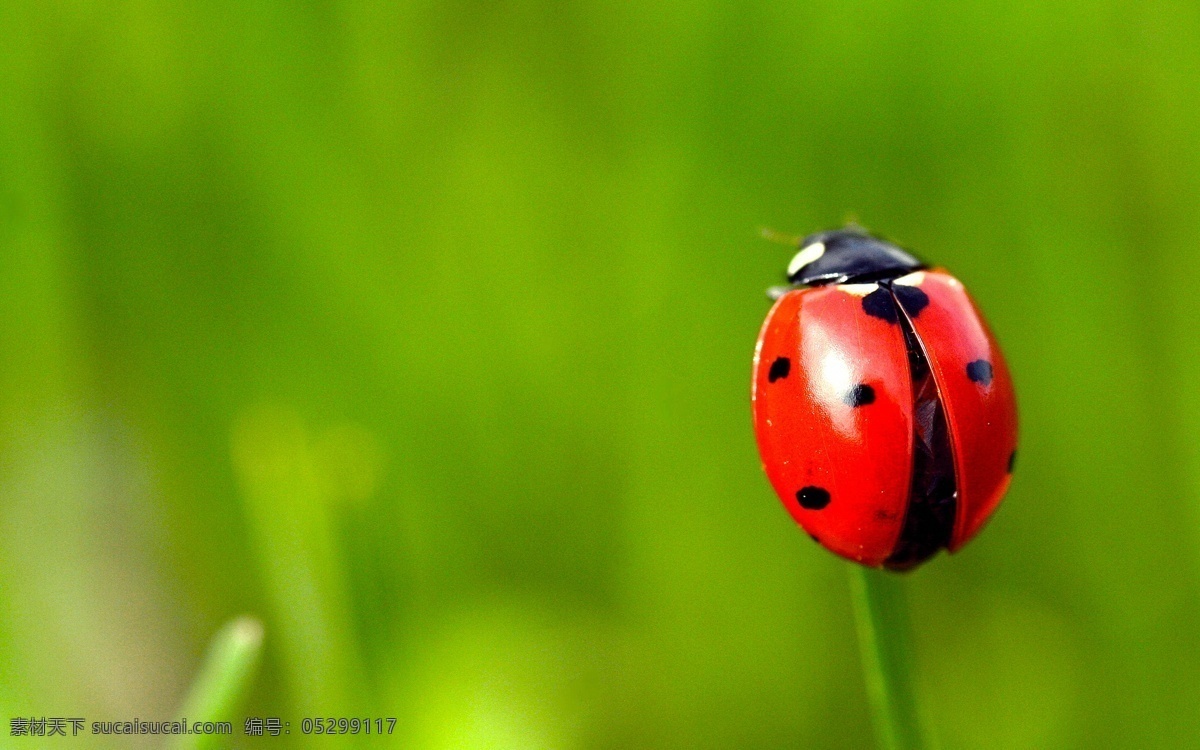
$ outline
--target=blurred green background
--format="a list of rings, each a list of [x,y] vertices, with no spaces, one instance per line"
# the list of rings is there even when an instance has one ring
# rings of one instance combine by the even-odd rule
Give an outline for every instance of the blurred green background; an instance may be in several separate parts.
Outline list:
[[[271,747],[333,746],[295,731],[303,716],[397,716],[396,735],[361,745],[404,748],[866,748],[872,741],[843,565],[793,525],[763,478],[749,426],[749,370],[755,336],[790,251],[756,238],[760,226],[801,234],[855,219],[949,267],[969,286],[1006,348],[1020,396],[1023,443],[1012,493],[986,532],[955,558],[941,557],[907,578],[931,713],[944,748],[1200,747],[1200,335],[1200,8],[1185,2],[642,2],[184,3],[0,2],[0,697],[0,715],[168,718],[181,701],[212,633],[240,612],[265,619],[267,654],[244,715],[283,716],[294,732]],[[82,737],[63,746],[158,747]]]

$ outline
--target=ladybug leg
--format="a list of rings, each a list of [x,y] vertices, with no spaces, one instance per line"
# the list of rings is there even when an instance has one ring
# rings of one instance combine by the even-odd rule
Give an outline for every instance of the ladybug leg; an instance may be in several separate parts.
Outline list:
[[[794,289],[796,287],[788,286],[771,286],[766,291],[766,295],[770,300],[775,301]]]

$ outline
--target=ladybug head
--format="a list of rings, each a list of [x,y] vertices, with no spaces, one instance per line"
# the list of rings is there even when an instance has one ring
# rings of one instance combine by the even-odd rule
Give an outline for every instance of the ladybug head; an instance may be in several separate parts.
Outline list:
[[[876,281],[898,277],[926,267],[921,261],[899,247],[856,228],[849,228],[814,234],[804,238],[799,244],[800,249],[788,265],[787,274],[789,283],[814,286],[832,283],[852,283]]]

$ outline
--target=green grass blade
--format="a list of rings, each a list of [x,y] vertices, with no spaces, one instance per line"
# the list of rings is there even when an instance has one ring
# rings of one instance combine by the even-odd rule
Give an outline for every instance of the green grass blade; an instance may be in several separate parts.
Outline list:
[[[854,565],[850,575],[865,681],[871,705],[873,721],[881,750],[928,750],[934,747],[924,725],[913,674],[911,625],[900,579],[887,573]]]
[[[263,626],[257,619],[244,616],[231,621],[217,633],[210,645],[203,665],[187,696],[181,714],[190,726],[196,722],[232,721],[234,712],[245,696],[254,678],[259,660],[263,638]],[[178,735],[169,746],[175,750],[200,750],[217,747],[229,747],[232,737],[239,735],[242,728],[234,721],[233,735],[211,735],[189,734]]]

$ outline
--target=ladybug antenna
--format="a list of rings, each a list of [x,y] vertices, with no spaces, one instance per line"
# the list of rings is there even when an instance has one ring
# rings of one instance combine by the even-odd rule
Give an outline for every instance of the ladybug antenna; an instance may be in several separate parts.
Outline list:
[[[770,228],[764,227],[760,229],[760,237],[774,243],[794,246],[798,246],[802,238],[798,236],[787,235]]]

